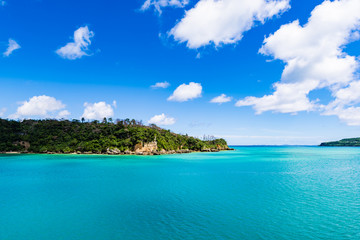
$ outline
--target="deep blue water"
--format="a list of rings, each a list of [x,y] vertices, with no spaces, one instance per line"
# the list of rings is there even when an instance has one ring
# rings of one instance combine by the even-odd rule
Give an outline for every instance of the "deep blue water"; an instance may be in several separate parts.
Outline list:
[[[0,155],[0,240],[121,240],[184,239],[188,240],[217,239],[251,240],[262,239],[276,240],[307,239],[340,239],[360,239],[360,148],[281,147],[238,147],[234,152],[205,153],[159,156],[95,156],[73,155]]]

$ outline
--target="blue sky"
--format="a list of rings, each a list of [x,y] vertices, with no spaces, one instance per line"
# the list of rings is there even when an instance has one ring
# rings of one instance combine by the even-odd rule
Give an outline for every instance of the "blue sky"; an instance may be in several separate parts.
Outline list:
[[[225,138],[231,144],[318,144],[323,141],[360,136],[360,103],[359,62],[360,43],[359,39],[360,5],[358,0],[325,1],[319,0],[268,0],[221,0],[180,0],[86,1],[6,0],[0,2],[0,78],[1,86],[0,117],[17,119],[30,118],[77,118],[96,119],[105,116],[115,119],[132,118],[156,124],[178,133],[187,133],[194,136],[213,135]]]

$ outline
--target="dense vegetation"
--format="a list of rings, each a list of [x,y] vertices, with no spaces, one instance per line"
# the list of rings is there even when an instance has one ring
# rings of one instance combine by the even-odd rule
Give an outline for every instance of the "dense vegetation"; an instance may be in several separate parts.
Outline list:
[[[348,139],[343,139],[339,141],[329,142],[321,143],[320,147],[321,146],[343,146],[356,147],[360,147],[360,138],[350,138]]]
[[[17,121],[0,119],[0,152],[19,151],[23,152],[44,153],[48,152],[61,153],[85,152],[98,153],[105,153],[110,149],[117,149],[122,152],[134,150],[135,145],[151,142],[156,139],[157,143],[158,151],[164,150],[169,151],[186,149],[196,151],[200,151],[206,149],[228,149],[225,139],[215,139],[204,141],[197,138],[187,136],[173,133],[169,130],[161,129],[155,125],[145,126],[140,122],[128,119],[122,120],[118,120],[114,123],[109,119],[105,119],[101,122],[98,121],[88,122],[76,120],[29,120]]]

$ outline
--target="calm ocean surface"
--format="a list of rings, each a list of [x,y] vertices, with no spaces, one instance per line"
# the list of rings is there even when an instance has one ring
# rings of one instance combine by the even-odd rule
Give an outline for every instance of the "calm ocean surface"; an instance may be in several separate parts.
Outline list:
[[[110,156],[56,155],[0,155],[0,240],[146,240],[159,239],[169,240],[182,239],[186,240],[219,239],[249,240],[266,239],[274,240],[345,239],[360,240],[360,148],[281,147],[237,147],[234,152],[205,153],[159,156]]]

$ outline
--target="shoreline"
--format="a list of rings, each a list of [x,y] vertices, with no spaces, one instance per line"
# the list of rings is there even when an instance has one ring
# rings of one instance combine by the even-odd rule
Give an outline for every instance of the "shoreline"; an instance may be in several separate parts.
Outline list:
[[[176,150],[178,151],[173,150],[167,151],[145,152],[136,152],[132,151],[116,153],[111,152],[107,153],[96,153],[84,152],[68,153],[46,152],[41,153],[31,152],[0,152],[0,154],[11,155],[21,155],[31,154],[52,155],[89,155],[110,156],[129,156],[133,155],[140,156],[149,156],[170,155],[179,154],[200,153],[207,153],[214,152],[229,151],[233,151],[236,149],[230,148],[226,149],[209,149],[200,151],[188,150]]]

